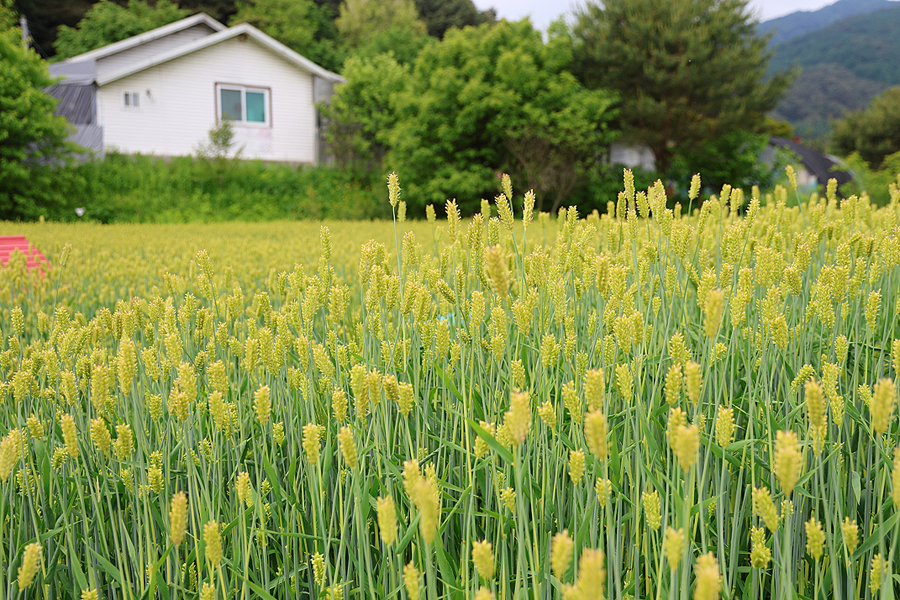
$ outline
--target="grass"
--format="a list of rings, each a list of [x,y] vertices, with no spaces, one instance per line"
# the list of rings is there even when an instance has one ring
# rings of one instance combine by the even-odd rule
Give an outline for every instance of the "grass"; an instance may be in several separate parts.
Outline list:
[[[11,596],[134,598],[717,598],[889,598],[893,595],[900,494],[896,384],[900,359],[900,195],[880,210],[866,199],[793,198],[781,187],[765,206],[727,188],[687,216],[667,209],[659,186],[635,193],[627,178],[615,217],[564,212],[531,220],[519,199],[462,222],[448,204],[448,219],[423,221],[131,226],[0,224],[0,235],[15,230],[36,243],[53,264],[45,276],[26,272],[20,256],[1,272],[0,433],[0,590]]]

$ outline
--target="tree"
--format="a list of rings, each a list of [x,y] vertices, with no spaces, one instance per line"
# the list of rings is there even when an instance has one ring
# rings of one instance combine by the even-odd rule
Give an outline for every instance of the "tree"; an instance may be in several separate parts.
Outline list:
[[[85,15],[75,29],[61,24],[55,46],[58,58],[68,58],[148,31],[186,17],[189,13],[168,0],[159,0],[153,7],[142,0],[129,0],[128,7],[122,7],[109,0],[100,0]]]
[[[604,7],[589,2],[578,14],[573,30],[576,66],[573,72],[589,87],[605,87],[617,91],[621,98],[620,121],[626,136],[633,141],[646,144],[654,152],[658,171],[668,173],[676,157],[700,150],[704,144],[738,131],[758,132],[763,126],[765,114],[774,107],[790,80],[790,75],[782,74],[765,80],[767,59],[766,39],[757,36],[747,0],[604,0]],[[691,169],[702,170],[702,165],[691,165]]]
[[[398,103],[398,125],[392,129],[387,162],[404,178],[412,203],[441,202],[456,195],[462,208],[472,213],[482,198],[490,198],[497,191],[497,172],[510,171],[526,188],[534,188],[540,204],[547,197],[556,208],[606,148],[613,137],[608,127],[614,97],[609,92],[585,89],[566,69],[572,58],[569,41],[552,36],[547,44],[527,20],[448,31],[442,42],[425,48],[417,59],[409,83]]]
[[[4,0],[0,0],[0,71],[3,75],[0,79],[0,219],[37,218],[46,203],[55,199],[60,192],[55,180],[53,170],[46,164],[58,160],[72,147],[66,141],[70,128],[64,118],[52,115],[57,101],[41,90],[53,83],[45,63],[33,51],[23,47],[20,30],[11,26],[14,19]]]
[[[312,0],[250,0],[237,5],[238,11],[230,21],[231,25],[246,22],[258,28],[300,54],[327,69],[337,71],[343,61],[342,51],[339,44],[337,28],[326,7],[319,5]]]
[[[480,12],[471,0],[415,0],[421,19],[426,23],[428,34],[439,39],[443,38],[447,30],[454,27],[460,29],[466,26],[477,26],[483,23],[488,23],[496,20],[496,13],[493,8]]]
[[[834,153],[845,156],[855,152],[874,169],[880,169],[888,155],[900,152],[900,86],[890,88],[874,100],[867,110],[847,114],[843,119],[835,123],[831,143]]]
[[[409,67],[399,64],[391,54],[379,54],[372,57],[350,57],[346,62],[342,73],[348,82],[338,86],[330,104],[320,106],[321,113],[328,121],[326,138],[339,165],[354,168],[374,168],[380,166],[388,147],[390,132],[397,122],[397,102],[406,87],[409,76]]]
[[[337,27],[344,40],[349,54],[360,56],[373,56],[381,53],[392,52],[399,63],[410,65],[421,49],[429,42],[425,25],[420,19],[413,0],[344,0],[340,7],[340,15],[336,21]]]

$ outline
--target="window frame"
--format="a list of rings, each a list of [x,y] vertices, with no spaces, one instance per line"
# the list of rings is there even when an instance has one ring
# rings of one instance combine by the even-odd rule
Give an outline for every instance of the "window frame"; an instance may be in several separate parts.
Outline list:
[[[140,92],[132,90],[122,90],[122,108],[129,110],[140,110],[141,106]],[[138,103],[133,102],[136,98]]]
[[[272,117],[271,88],[263,86],[236,84],[217,82],[215,88],[216,122],[221,123],[225,120],[223,116],[222,95],[222,90],[237,91],[241,93],[241,120],[227,119],[235,127],[259,128],[261,129],[272,128]],[[247,105],[246,96],[248,92],[253,93],[263,93],[264,121],[260,122],[251,122],[246,120]]]

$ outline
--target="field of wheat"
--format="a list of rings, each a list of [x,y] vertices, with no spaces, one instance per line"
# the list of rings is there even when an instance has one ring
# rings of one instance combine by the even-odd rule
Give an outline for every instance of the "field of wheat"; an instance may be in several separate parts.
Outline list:
[[[118,226],[0,223],[0,234],[24,234],[50,259],[43,272],[27,270],[19,254],[0,273],[0,597],[108,599],[386,598],[423,599],[893,598],[900,579],[900,431],[896,409],[900,357],[900,190],[892,185],[890,205],[878,208],[862,198],[798,197],[792,185],[765,195],[726,187],[712,197],[699,197],[695,179],[689,210],[667,208],[663,185],[636,192],[626,171],[624,190],[605,215],[533,214],[533,194],[515,195],[507,178],[501,194],[472,219],[461,220],[453,201],[417,222],[407,220],[397,179],[388,180],[394,222]]]

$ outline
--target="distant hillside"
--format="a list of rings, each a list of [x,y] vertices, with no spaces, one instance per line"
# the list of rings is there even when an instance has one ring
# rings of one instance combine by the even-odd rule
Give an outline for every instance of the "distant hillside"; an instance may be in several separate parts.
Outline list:
[[[849,17],[871,13],[880,10],[891,8],[897,4],[888,0],[840,0],[817,11],[798,11],[785,16],[763,22],[758,25],[758,30],[762,35],[774,30],[775,32],[770,42],[772,47],[792,39],[824,28],[836,22]]]
[[[816,65],[803,70],[771,116],[793,124],[795,134],[809,140],[823,139],[830,133],[829,120],[839,118],[850,111],[863,109],[869,105],[872,99],[886,89],[885,85],[857,76],[854,72],[839,64],[830,63]]]
[[[785,120],[794,125],[796,134],[810,140],[821,140],[830,133],[829,119],[839,118],[848,111],[863,108],[877,95],[888,87],[900,84],[900,9],[900,3],[886,2],[889,8],[866,14],[845,18],[815,32],[796,37],[775,47],[769,66],[769,73],[781,72],[795,66],[801,69],[801,74],[772,115]]]

